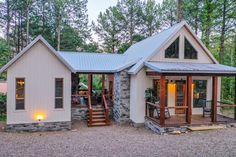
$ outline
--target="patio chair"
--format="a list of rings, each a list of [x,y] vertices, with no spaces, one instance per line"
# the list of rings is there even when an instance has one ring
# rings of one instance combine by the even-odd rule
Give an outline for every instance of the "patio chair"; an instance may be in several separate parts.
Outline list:
[[[167,106],[165,109],[165,119],[171,118],[170,114],[169,109]],[[158,104],[158,108],[157,106],[156,109],[155,109],[157,114],[157,118],[160,118],[160,107],[159,102],[155,103]]]
[[[201,101],[203,109],[203,117],[205,117],[207,115],[211,115],[211,101],[207,101],[203,99],[202,99],[198,101]]]

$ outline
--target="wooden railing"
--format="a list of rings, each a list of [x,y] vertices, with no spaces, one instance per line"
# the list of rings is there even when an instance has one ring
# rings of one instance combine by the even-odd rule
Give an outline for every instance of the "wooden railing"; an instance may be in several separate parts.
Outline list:
[[[92,96],[88,95],[88,99],[89,113],[89,124],[92,125],[92,114],[93,110],[91,102],[91,97]]]
[[[107,104],[106,97],[105,95],[102,95],[103,105],[104,103],[105,113],[106,123],[109,123],[109,109]]]

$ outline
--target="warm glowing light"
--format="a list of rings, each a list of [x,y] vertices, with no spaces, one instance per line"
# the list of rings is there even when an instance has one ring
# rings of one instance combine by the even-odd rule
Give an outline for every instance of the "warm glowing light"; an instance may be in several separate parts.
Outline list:
[[[176,89],[176,84],[173,82],[169,83],[168,84],[168,91],[175,91]]]
[[[36,115],[36,120],[40,121],[44,119],[44,116],[39,114],[40,115]]]

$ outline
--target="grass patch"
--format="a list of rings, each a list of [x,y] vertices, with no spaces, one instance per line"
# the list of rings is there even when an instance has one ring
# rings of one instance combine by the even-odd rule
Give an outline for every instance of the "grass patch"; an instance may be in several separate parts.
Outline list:
[[[5,122],[6,120],[6,114],[0,114],[0,121]]]

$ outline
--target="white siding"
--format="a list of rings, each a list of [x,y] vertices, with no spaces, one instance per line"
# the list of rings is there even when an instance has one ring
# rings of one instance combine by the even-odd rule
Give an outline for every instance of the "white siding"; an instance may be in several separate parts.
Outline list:
[[[143,69],[136,75],[131,75],[131,80],[130,99],[130,118],[133,122],[138,123],[144,123],[145,111],[145,90],[150,87],[152,87],[152,79],[147,77],[144,69]]]
[[[9,68],[7,72],[8,91],[7,96],[7,124],[29,123],[38,122],[35,118],[36,114],[42,114],[45,118],[42,122],[47,122],[70,121],[71,119],[71,80],[71,73],[50,51],[42,42],[38,42],[33,46],[18,60],[11,66]],[[15,110],[15,78],[20,77],[25,78],[25,110],[21,111],[19,110]],[[55,78],[64,78],[64,105],[63,109],[54,109],[55,82]]]

